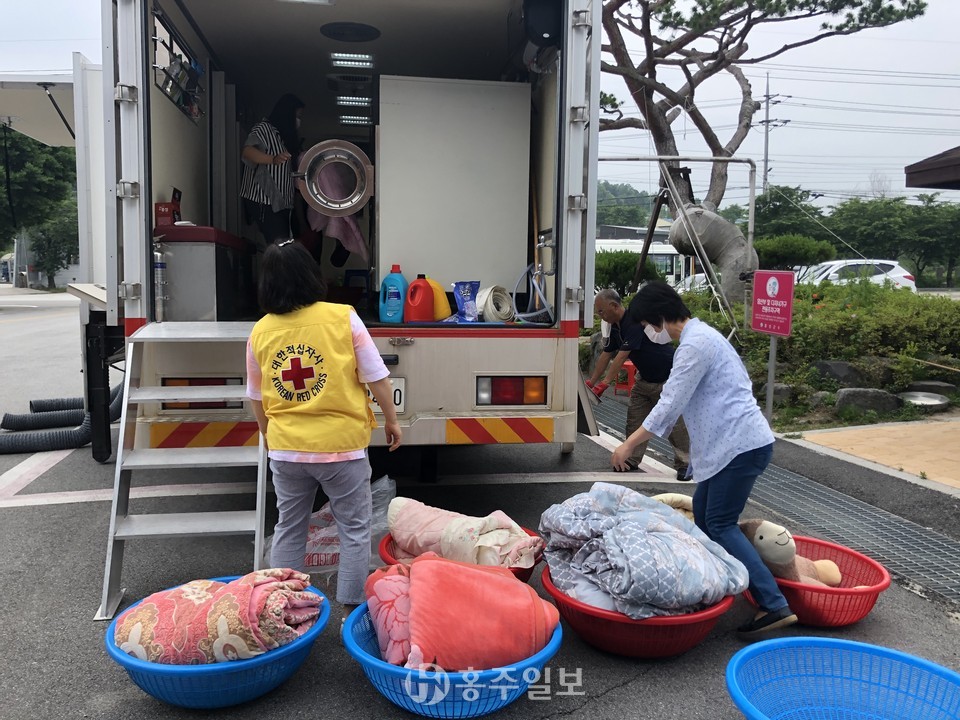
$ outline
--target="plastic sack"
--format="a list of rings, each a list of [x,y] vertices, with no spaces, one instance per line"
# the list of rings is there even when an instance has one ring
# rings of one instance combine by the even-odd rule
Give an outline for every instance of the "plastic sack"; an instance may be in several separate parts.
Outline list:
[[[331,574],[339,570],[340,543],[336,524],[328,502],[311,515],[305,550],[305,572],[316,574]],[[379,558],[378,546],[383,537],[388,533],[387,511],[390,503],[396,495],[396,482],[386,475],[371,483],[372,503],[371,536],[371,569],[378,567],[382,564]],[[269,567],[269,553],[273,538],[272,534],[264,542],[264,553],[267,567]]]
[[[453,284],[454,290],[454,294],[458,309],[457,315],[461,318],[469,322],[474,322],[478,320],[477,296],[480,286],[480,281],[458,281]]]

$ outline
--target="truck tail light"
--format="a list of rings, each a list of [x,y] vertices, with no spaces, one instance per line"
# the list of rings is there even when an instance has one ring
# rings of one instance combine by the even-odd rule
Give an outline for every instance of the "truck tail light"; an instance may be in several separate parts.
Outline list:
[[[491,406],[522,405],[546,405],[546,376],[489,376],[477,378],[476,404],[480,406],[485,405]]]

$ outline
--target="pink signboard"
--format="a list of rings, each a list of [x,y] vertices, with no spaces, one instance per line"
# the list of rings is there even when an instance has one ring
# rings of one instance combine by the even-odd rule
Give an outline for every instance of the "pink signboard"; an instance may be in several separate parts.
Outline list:
[[[781,271],[759,270],[754,272],[754,279],[751,330],[772,335],[787,337],[791,335],[795,276],[792,271]]]

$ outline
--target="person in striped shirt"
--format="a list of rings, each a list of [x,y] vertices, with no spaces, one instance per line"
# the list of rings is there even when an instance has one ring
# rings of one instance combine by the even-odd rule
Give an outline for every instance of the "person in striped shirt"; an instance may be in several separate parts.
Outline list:
[[[293,94],[285,94],[278,100],[269,116],[254,126],[245,141],[242,153],[243,169],[240,193],[247,221],[257,225],[267,244],[294,237],[293,217],[294,199],[293,163],[300,150],[299,128],[305,104]]]

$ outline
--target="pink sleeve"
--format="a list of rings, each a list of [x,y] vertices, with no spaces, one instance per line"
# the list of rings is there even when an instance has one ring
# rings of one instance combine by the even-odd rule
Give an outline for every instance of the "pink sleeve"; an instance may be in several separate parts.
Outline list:
[[[262,400],[262,395],[261,387],[262,379],[261,370],[257,362],[249,339],[248,338],[246,354],[247,384],[247,397],[253,400]]]
[[[356,313],[350,312],[350,318],[353,341],[358,370],[358,377],[361,382],[366,383],[375,382],[389,376],[389,371],[383,361],[369,333]]]

